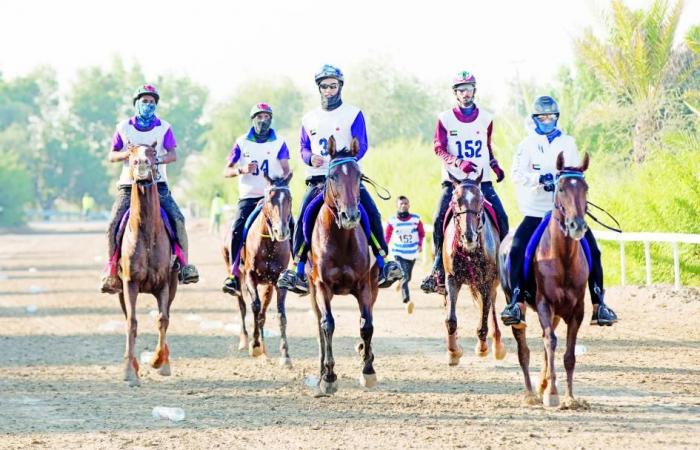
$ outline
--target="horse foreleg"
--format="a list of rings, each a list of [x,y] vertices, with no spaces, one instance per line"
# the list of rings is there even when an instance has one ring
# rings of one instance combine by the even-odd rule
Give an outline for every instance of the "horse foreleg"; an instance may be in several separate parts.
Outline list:
[[[262,290],[262,305],[260,313],[258,319],[258,325],[260,332],[260,338],[262,351],[266,356],[265,335],[264,329],[266,321],[266,312],[268,308],[272,298],[273,292],[273,285],[265,285]]]
[[[567,324],[567,344],[566,351],[564,355],[564,364],[567,378],[566,397],[561,407],[572,409],[587,408],[588,404],[584,401],[576,400],[573,395],[573,376],[576,362],[575,349],[577,339],[577,335],[583,316],[583,307],[580,314],[574,314],[574,318]],[[580,300],[582,305],[583,299]]]
[[[448,364],[451,366],[457,366],[463,353],[463,350],[458,342],[456,310],[456,303],[461,286],[461,284],[456,281],[453,275],[447,275],[447,290],[449,301],[445,323],[447,331],[447,350]]]
[[[538,399],[533,392],[529,370],[530,351],[526,339],[526,329],[520,329],[512,328],[513,334],[517,344],[518,356],[519,363],[524,376],[525,392],[523,401],[527,405],[533,405],[538,403]]]
[[[360,385],[367,388],[371,388],[375,386],[377,382],[377,378],[373,365],[374,357],[372,349],[371,342],[373,335],[373,304],[371,288],[366,283],[358,294],[357,298],[360,311],[360,336],[362,341],[358,346],[357,350],[363,360],[363,368],[359,378]]]
[[[319,393],[322,395],[326,395],[320,391],[320,385],[324,375],[325,371],[324,363],[325,359],[325,339],[323,331],[321,327],[321,312],[318,305],[317,296],[317,292],[313,283],[309,283],[310,296],[310,306],[315,315],[318,335],[319,357],[319,362],[320,366],[319,371],[319,378],[318,382],[319,386]]]
[[[501,339],[502,335],[499,326],[496,314],[495,306],[497,294],[498,283],[496,281],[489,292],[490,304],[490,311],[489,315],[490,319],[490,325],[493,329],[492,340],[492,346],[494,350],[494,357],[498,360],[504,359],[507,353],[506,348]]]
[[[251,309],[254,315],[253,320],[254,329],[253,332],[253,339],[249,345],[249,355],[255,357],[261,356],[264,352],[263,345],[260,338],[261,333],[260,322],[259,323],[262,308],[258,290],[257,280],[252,270],[246,272],[245,278],[246,280],[246,287],[249,293],[251,300]]]
[[[546,303],[545,299],[540,299],[537,303],[537,309],[540,322],[543,329],[543,339],[545,351],[545,360],[546,374],[544,380],[540,380],[540,385],[544,407],[554,407],[559,405],[559,399],[556,384],[556,376],[554,362],[554,358],[556,350],[557,340],[555,333],[556,321],[550,306]]]
[[[475,355],[481,357],[485,357],[489,354],[489,349],[487,341],[488,333],[488,325],[490,306],[491,302],[489,285],[480,289],[478,295],[480,298],[476,299],[479,304],[479,308],[481,314],[480,327],[476,330],[478,339],[475,348]]]
[[[138,362],[134,354],[136,337],[137,335],[136,302],[139,288],[137,282],[123,282],[126,285],[124,290],[127,294],[129,305],[126,309],[126,349],[124,358],[125,360],[124,381],[127,381],[131,387],[140,385],[139,374],[138,375],[139,367]]]
[[[157,295],[158,307],[159,307],[158,326],[159,333],[156,348],[150,363],[153,368],[158,369],[159,375],[168,376],[171,374],[169,362],[169,351],[166,339],[166,333],[169,323],[169,307],[170,301],[169,286],[165,286]]]
[[[281,355],[279,363],[284,367],[291,368],[292,364],[288,349],[288,345],[286,332],[287,322],[285,302],[286,300],[287,290],[275,287],[277,302],[277,309],[279,321],[280,335],[280,351]]]
[[[319,386],[321,393],[326,394],[332,394],[337,392],[337,377],[334,371],[334,361],[332,347],[332,339],[335,327],[335,324],[330,305],[333,294],[328,287],[322,284],[319,288],[322,298],[317,298],[317,303],[320,314],[320,328],[323,335],[325,347],[325,358],[323,362],[323,374]]]

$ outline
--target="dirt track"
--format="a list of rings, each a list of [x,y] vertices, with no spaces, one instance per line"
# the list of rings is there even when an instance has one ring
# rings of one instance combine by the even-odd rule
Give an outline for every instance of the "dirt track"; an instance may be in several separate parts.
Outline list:
[[[198,285],[181,287],[173,307],[169,335],[173,375],[165,379],[143,364],[141,388],[129,388],[122,380],[123,320],[116,297],[97,294],[98,273],[104,261],[104,239],[99,223],[79,233],[73,228],[50,229],[29,234],[0,234],[0,448],[244,448],[515,448],[698,448],[700,444],[700,295],[697,290],[643,289],[609,289],[608,301],[624,320],[613,328],[583,327],[578,341],[587,351],[578,356],[574,394],[590,402],[590,410],[574,411],[521,406],[522,379],[510,330],[503,331],[509,354],[504,361],[474,357],[476,311],[466,296],[459,307],[460,333],[465,354],[459,367],[446,366],[443,314],[440,297],[420,294],[417,285],[423,273],[419,266],[413,278],[416,313],[407,316],[395,289],[381,291],[375,312],[375,366],[380,382],[373,391],[364,391],[356,381],[361,366],[352,348],[359,338],[359,315],[354,299],[343,297],[334,300],[336,321],[335,354],[341,390],[331,398],[314,398],[304,378],[317,375],[317,344],[307,299],[288,296],[290,351],[295,368],[290,370],[277,367],[277,335],[268,339],[269,360],[254,360],[237,350],[237,334],[231,331],[240,318],[231,298],[218,289],[225,274],[219,255],[219,240],[206,234],[202,223],[192,227],[190,241],[203,280]],[[140,302],[138,352],[154,349],[156,327],[149,313],[156,306],[152,297],[145,295]],[[187,420],[175,423],[151,418],[151,409],[158,405],[183,407]],[[543,348],[536,329],[531,324],[532,374],[539,374]],[[562,328],[557,359],[560,389],[565,383],[561,358],[565,333]],[[268,329],[277,332],[277,321],[273,314]]]

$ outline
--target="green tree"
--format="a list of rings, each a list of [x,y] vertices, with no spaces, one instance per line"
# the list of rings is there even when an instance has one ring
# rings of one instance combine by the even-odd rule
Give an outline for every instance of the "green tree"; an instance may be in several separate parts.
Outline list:
[[[659,143],[658,132],[662,129],[664,120],[663,110],[669,97],[668,86],[665,82],[670,69],[673,41],[684,2],[680,0],[671,5],[665,0],[654,0],[648,10],[631,10],[620,0],[614,0],[606,37],[602,39],[596,37],[590,28],[576,43],[577,57],[589,67],[606,91],[608,102],[594,104],[596,110],[617,111],[619,116],[628,118],[632,125],[632,158],[639,163],[646,158],[651,148]]]

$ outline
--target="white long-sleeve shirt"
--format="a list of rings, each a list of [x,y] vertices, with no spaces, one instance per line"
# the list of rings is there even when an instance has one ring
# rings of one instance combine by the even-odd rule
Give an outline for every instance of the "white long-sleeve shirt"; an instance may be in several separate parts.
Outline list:
[[[564,133],[557,137],[550,143],[546,136],[537,134],[534,131],[519,144],[513,162],[511,178],[516,186],[517,201],[519,209],[524,216],[543,217],[552,210],[554,201],[554,192],[546,192],[539,183],[540,176],[548,173],[553,175],[557,174],[556,163],[560,151],[564,153],[565,166],[570,167],[579,166],[580,160],[574,138]]]

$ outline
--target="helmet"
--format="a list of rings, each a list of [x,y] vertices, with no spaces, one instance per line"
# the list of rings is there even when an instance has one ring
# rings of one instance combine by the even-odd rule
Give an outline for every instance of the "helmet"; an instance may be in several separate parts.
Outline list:
[[[266,103],[257,103],[251,108],[250,113],[250,118],[252,119],[257,114],[263,112],[269,113],[272,116],[273,113],[270,105]]]
[[[152,84],[146,84],[139,87],[135,92],[133,98],[133,104],[135,105],[136,101],[141,97],[145,95],[150,95],[154,97],[157,105],[159,99],[159,95],[156,89]]]
[[[553,98],[549,96],[541,96],[536,98],[533,104],[532,111],[532,116],[543,114],[559,114],[559,110],[557,102]]]
[[[453,77],[452,84],[453,90],[457,86],[463,84],[476,84],[476,79],[474,75],[468,71],[464,70],[459,72]]]
[[[336,78],[339,82],[344,83],[344,76],[342,71],[338,68],[332,65],[326,64],[321,67],[321,69],[315,75],[315,81],[318,85],[322,79],[329,78]]]

